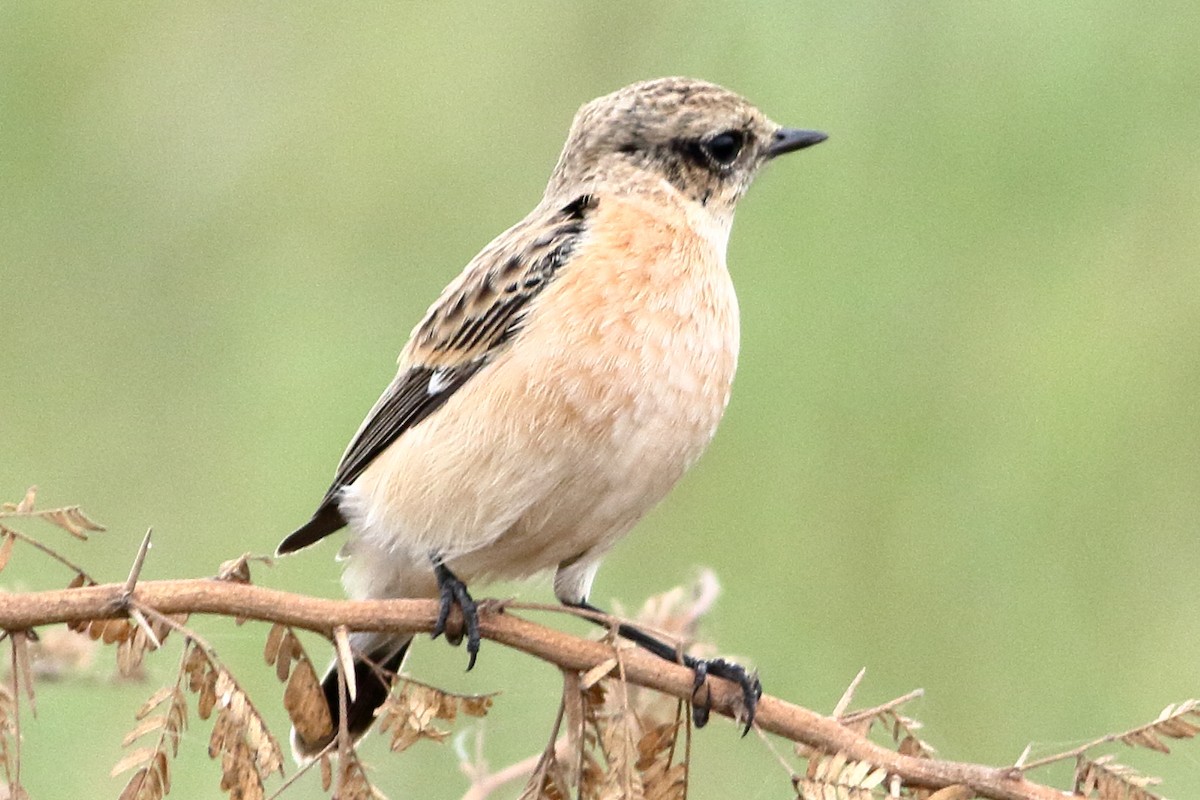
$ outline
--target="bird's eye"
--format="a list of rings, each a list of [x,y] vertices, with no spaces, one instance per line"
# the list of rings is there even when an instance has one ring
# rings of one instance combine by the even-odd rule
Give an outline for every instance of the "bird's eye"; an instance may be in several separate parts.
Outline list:
[[[739,155],[744,144],[744,134],[737,130],[728,130],[714,136],[702,143],[702,147],[709,157],[719,166],[729,166]]]

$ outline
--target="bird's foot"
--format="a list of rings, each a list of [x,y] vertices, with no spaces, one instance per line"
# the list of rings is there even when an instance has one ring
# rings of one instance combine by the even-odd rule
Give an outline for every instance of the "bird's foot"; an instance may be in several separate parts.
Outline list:
[[[739,664],[719,658],[705,660],[689,657],[684,658],[684,664],[694,671],[694,678],[692,698],[693,721],[698,728],[703,726],[708,722],[711,705],[711,690],[706,683],[707,676],[713,676],[730,680],[741,687],[745,718],[744,736],[749,732],[753,724],[757,708],[757,703],[762,694],[762,687],[756,673],[748,671]],[[702,702],[700,694],[703,688],[704,696]]]
[[[700,659],[684,654],[681,662],[695,673],[692,696],[693,721],[697,727],[703,727],[709,719],[711,707],[711,688],[705,683],[708,676],[723,678],[738,684],[742,691],[743,709],[745,717],[743,736],[751,729],[755,718],[758,701],[762,694],[762,687],[756,673],[747,671],[742,665],[719,658]],[[631,625],[622,623],[618,627],[618,634],[650,652],[668,661],[678,663],[680,656],[675,646],[654,637]],[[602,610],[584,600],[564,600],[565,605],[603,614]],[[598,618],[592,618],[593,622],[604,626],[608,623]],[[703,702],[700,696],[704,689]]]
[[[434,566],[439,590],[440,605],[438,616],[431,634],[434,639],[446,632],[446,626],[452,605],[457,604],[462,612],[466,636],[469,659],[467,670],[471,670],[475,664],[481,641],[479,630],[478,613],[477,605],[469,593],[465,584],[459,579],[441,561],[436,561]],[[447,633],[447,640],[457,646],[462,641],[462,631]]]

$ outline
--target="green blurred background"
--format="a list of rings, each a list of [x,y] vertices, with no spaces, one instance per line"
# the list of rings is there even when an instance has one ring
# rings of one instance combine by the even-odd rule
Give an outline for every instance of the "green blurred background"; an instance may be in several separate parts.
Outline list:
[[[726,591],[706,630],[721,648],[759,666],[768,691],[827,712],[860,666],[869,667],[861,702],[878,702],[921,685],[928,695],[908,708],[945,757],[1007,763],[1032,739],[1035,755],[1152,718],[1164,704],[1200,693],[1200,600],[1195,589],[1200,511],[1200,3],[1084,3],[499,3],[472,5],[4,3],[0,8],[0,274],[4,284],[0,494],[13,501],[36,482],[44,504],[79,503],[111,529],[85,546],[61,545],[104,580],[121,580],[147,525],[157,532],[148,577],[200,576],[241,551],[265,552],[312,511],[349,436],[394,371],[393,357],[435,294],[484,243],[535,205],[577,105],[634,80],[668,74],[703,76],[745,93],[781,123],[828,130],[827,144],[772,165],[742,205],[729,250],[744,315],[741,369],[728,416],[709,454],[676,491],[605,563],[592,599],[630,607],[712,565]],[[156,684],[109,687],[110,652],[85,680],[40,686],[38,720],[25,722],[24,777],[34,797],[117,796],[122,781],[107,777],[136,709]],[[539,749],[557,705],[554,670],[486,644],[477,671],[463,675],[464,653],[422,641],[408,665],[414,675],[462,690],[504,692],[485,729],[485,755],[497,767]],[[788,780],[759,743],[718,722],[697,737],[693,797],[787,797]],[[393,758],[376,741],[364,752],[390,797],[459,797],[465,788],[452,746],[425,745]],[[277,722],[279,688],[259,659],[263,628],[200,624]],[[336,597],[340,593],[332,543],[255,572],[261,584]],[[1168,776],[1168,796],[1200,795],[1200,744],[1184,743],[1173,756],[1121,753],[1145,771]],[[218,769],[206,758],[207,725],[194,725],[184,742],[174,796],[217,796]],[[2,577],[6,588],[62,586],[67,576],[21,548]],[[491,590],[549,600],[545,583]],[[175,655],[151,657],[151,677],[169,676]],[[291,797],[320,796],[309,779]]]

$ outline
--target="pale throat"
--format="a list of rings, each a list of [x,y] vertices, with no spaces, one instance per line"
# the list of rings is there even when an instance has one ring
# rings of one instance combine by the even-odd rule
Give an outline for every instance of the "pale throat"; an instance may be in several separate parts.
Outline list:
[[[661,183],[677,197],[684,210],[690,227],[710,245],[722,264],[725,263],[729,238],[733,220],[734,210],[732,206],[719,205],[714,203],[702,204],[684,194],[664,179]]]

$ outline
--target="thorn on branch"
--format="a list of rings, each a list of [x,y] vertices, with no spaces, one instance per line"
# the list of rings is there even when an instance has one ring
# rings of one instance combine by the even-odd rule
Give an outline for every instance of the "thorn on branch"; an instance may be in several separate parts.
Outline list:
[[[124,585],[123,601],[127,604],[132,597],[145,562],[148,551],[151,547],[152,527],[147,529],[132,565],[127,579]]]

